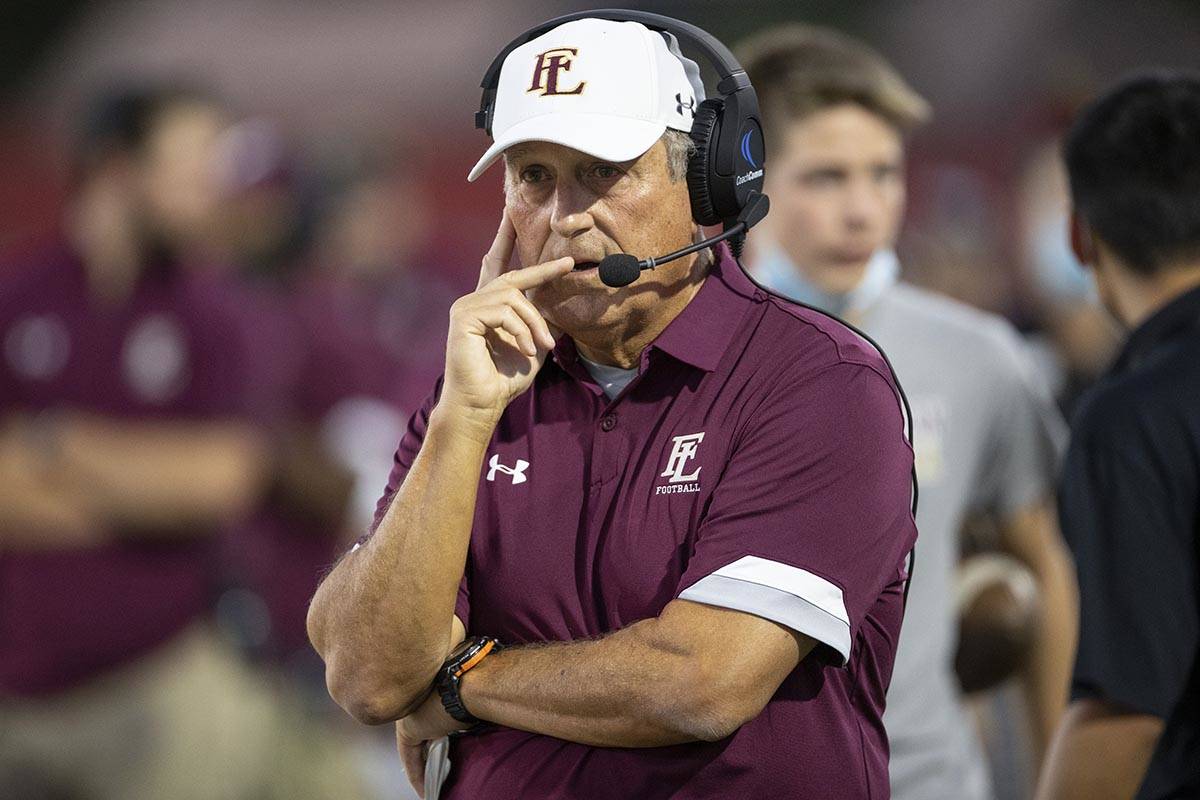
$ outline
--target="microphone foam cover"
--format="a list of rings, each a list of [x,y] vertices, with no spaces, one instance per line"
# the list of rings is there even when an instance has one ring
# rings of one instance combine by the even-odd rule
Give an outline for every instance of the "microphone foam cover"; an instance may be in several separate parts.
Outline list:
[[[607,256],[599,263],[598,270],[601,281],[607,286],[617,288],[628,285],[637,279],[642,269],[638,259],[630,254],[620,253]]]

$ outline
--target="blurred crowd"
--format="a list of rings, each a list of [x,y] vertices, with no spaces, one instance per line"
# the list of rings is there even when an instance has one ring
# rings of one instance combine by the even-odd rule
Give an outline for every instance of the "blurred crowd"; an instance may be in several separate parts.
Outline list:
[[[314,154],[295,144],[286,125],[254,109],[234,108],[206,87],[173,81],[133,81],[99,93],[73,114],[71,144],[52,230],[19,239],[6,230],[0,271],[0,796],[44,800],[85,800],[137,785],[142,797],[391,798],[404,786],[389,730],[362,729],[331,704],[304,629],[307,603],[320,578],[368,522],[408,417],[430,390],[442,365],[449,304],[474,286],[473,263],[431,230],[463,224],[437,215],[449,203],[428,176],[440,144],[388,130]],[[906,280],[1006,316],[1015,324],[1064,412],[1109,362],[1117,337],[1067,244],[1068,201],[1057,136],[1071,109],[1054,108],[1001,176],[992,162],[942,157],[937,138],[915,142],[910,169],[911,215],[899,244]],[[1018,698],[992,682],[976,703],[1001,797],[1026,797],[1033,780]],[[485,242],[491,228],[472,224],[461,239]],[[987,531],[970,540],[987,550]]]

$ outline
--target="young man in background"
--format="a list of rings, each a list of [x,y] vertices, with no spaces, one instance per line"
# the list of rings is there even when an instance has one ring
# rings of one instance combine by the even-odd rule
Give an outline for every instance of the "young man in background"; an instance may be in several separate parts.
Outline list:
[[[1049,501],[1062,426],[1049,395],[1036,385],[1015,331],[1003,320],[898,280],[900,266],[893,249],[905,206],[905,138],[928,117],[928,106],[878,54],[858,41],[830,30],[796,25],[763,34],[743,44],[738,54],[759,94],[771,167],[766,187],[773,209],[754,242],[757,277],[777,292],[847,319],[873,337],[888,354],[908,395],[914,416],[916,465],[921,492],[917,519],[921,540],[885,718],[891,745],[891,783],[896,800],[980,800],[991,795],[985,763],[954,672],[956,636],[955,581],[964,518],[981,511],[997,518],[1003,548],[1029,566],[1044,602],[1032,655],[1022,676],[1039,751],[1061,712],[1075,628],[1074,586],[1068,558],[1054,525]]]

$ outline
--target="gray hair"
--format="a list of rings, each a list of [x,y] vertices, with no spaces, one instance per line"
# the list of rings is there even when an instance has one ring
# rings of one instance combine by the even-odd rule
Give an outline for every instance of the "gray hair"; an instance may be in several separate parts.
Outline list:
[[[696,151],[696,146],[689,133],[669,128],[664,133],[662,137],[666,150],[668,173],[671,180],[677,182],[686,178],[689,159]]]
[[[690,158],[696,151],[696,147],[688,132],[667,128],[660,139],[665,145],[668,175],[671,181],[676,182],[686,179],[688,163]],[[511,176],[508,169],[508,159],[509,153],[505,151],[505,174],[504,187],[506,192],[510,187]]]

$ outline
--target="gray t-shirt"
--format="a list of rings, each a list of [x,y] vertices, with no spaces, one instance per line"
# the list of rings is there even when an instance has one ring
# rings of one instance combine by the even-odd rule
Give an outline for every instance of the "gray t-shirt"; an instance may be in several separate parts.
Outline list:
[[[597,382],[608,399],[611,400],[621,393],[624,389],[638,374],[638,367],[626,369],[614,366],[602,364],[588,360],[581,355],[580,360],[593,379]]]
[[[858,314],[860,327],[884,348],[908,397],[913,415],[915,457],[920,488],[917,559],[885,714],[891,746],[891,775],[894,800],[972,800],[989,796],[989,783],[976,732],[962,705],[953,666],[957,629],[953,589],[964,517],[978,511],[1008,515],[1050,494],[1066,429],[1015,330],[1005,320],[925,290],[899,282]]]

